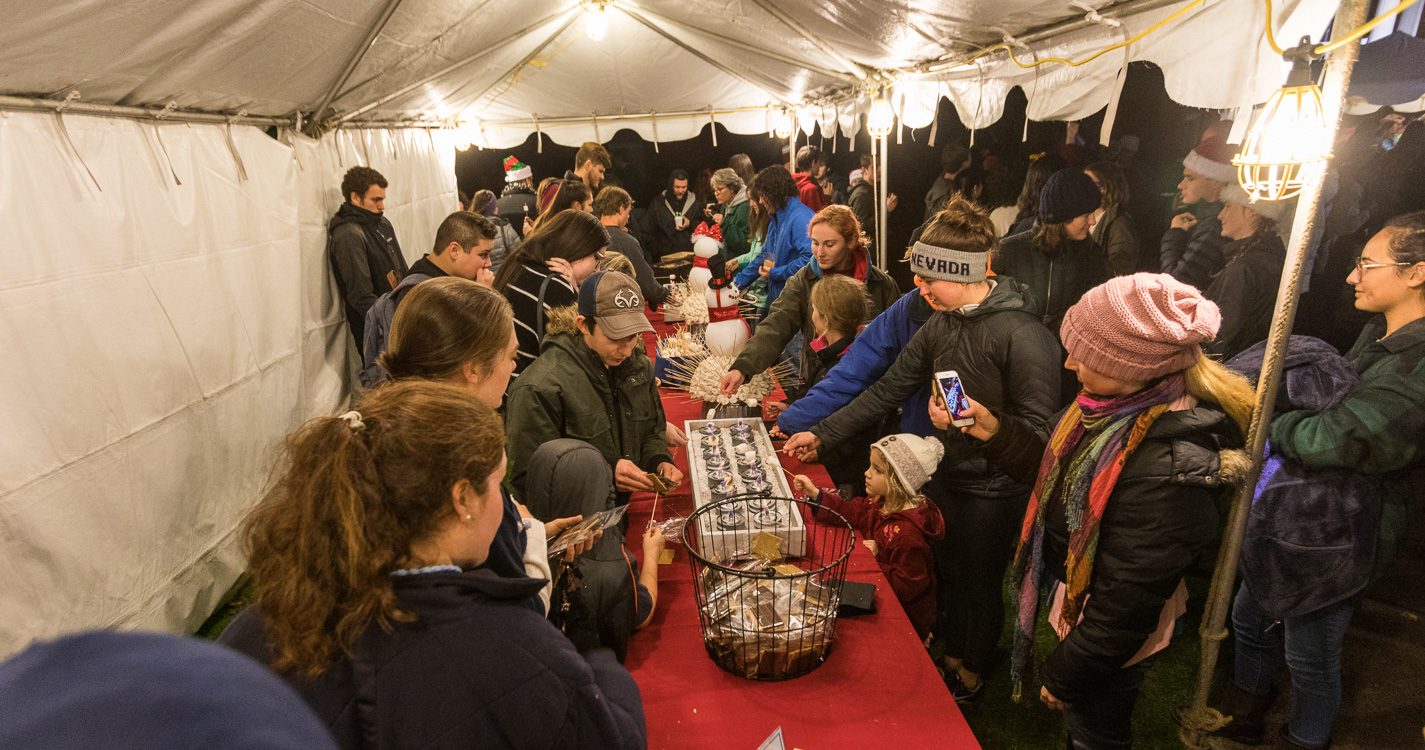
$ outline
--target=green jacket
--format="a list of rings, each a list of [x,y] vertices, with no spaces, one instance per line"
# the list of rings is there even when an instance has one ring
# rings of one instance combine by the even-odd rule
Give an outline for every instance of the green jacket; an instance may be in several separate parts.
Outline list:
[[[801,382],[807,382],[816,359],[809,345],[816,336],[811,320],[811,290],[822,277],[814,259],[789,279],[766,317],[757,326],[755,333],[731,367],[748,378],[776,364],[782,352],[798,331],[803,333],[804,340],[801,361]],[[888,274],[872,265],[868,265],[865,286],[868,297],[867,313],[863,322],[868,323],[899,299],[900,292],[896,283]]]
[[[734,198],[731,205],[727,206],[720,225],[724,246],[724,254],[730,258],[738,257],[748,252],[750,248],[750,231],[749,220],[750,204],[745,196],[745,192],[740,192],[739,196],[742,200]]]
[[[1379,317],[1368,324],[1347,356],[1361,376],[1358,382],[1336,406],[1321,412],[1291,411],[1272,420],[1270,442],[1287,457],[1309,468],[1340,469],[1386,475],[1380,538],[1375,562],[1377,574],[1391,561],[1405,526],[1411,500],[1418,500],[1425,472],[1425,389],[1425,319],[1414,320],[1384,339],[1385,321]]]
[[[581,333],[553,333],[544,338],[540,356],[517,378],[508,394],[506,417],[508,472],[517,497],[524,497],[526,475],[532,455],[545,442],[561,438],[575,438],[593,445],[613,467],[620,459],[628,459],[646,471],[654,471],[660,463],[673,461],[665,443],[665,418],[649,358],[637,349],[623,364],[611,369],[604,366],[597,354],[584,343]]]

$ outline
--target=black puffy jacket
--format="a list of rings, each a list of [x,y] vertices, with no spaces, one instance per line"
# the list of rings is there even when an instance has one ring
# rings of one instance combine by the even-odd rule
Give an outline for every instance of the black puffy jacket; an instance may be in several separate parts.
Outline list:
[[[1059,347],[1053,335],[1028,311],[1023,287],[1010,277],[997,277],[995,287],[981,304],[967,311],[936,312],[913,337],[887,372],[872,387],[809,431],[825,444],[834,447],[876,424],[927,384],[938,371],[955,370],[963,383],[966,395],[1000,414],[1002,420],[1018,422],[1025,430],[1046,439],[1050,416],[1055,412],[1060,379]],[[953,429],[948,432],[937,430],[935,434],[944,443],[945,454],[935,474],[937,479],[967,494],[988,498],[1023,496],[1029,486],[1005,475],[985,460],[978,442]]]
[[[1156,629],[1163,607],[1197,558],[1212,545],[1218,521],[1217,500],[1246,465],[1242,434],[1235,422],[1215,406],[1205,405],[1181,411],[1167,412],[1154,422],[1136,451],[1127,460],[1109,499],[1102,518],[1082,620],[1047,658],[1040,673],[1043,683],[1055,697],[1072,704],[1096,693],[1106,677],[1133,657]],[[1047,443],[1039,433],[1028,433],[1017,422],[1001,420],[1000,431],[981,447],[1006,474],[1033,482]],[[1063,502],[1052,502],[1047,510],[1043,558],[1051,575],[1064,582],[1069,535]],[[1234,451],[1224,470],[1223,451]]]

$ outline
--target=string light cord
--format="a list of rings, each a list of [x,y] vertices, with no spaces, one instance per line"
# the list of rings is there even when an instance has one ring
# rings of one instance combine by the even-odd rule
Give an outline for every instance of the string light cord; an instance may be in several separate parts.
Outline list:
[[[1312,56],[1320,57],[1369,33],[1378,25],[1402,12],[1419,0],[1403,0],[1403,1],[1339,39],[1335,39],[1328,44],[1318,45],[1312,49]],[[1265,19],[1265,33],[1266,39],[1273,51],[1280,55],[1285,55],[1288,51],[1279,46],[1275,38],[1273,24],[1273,5],[1272,0],[1264,0],[1266,12]]]

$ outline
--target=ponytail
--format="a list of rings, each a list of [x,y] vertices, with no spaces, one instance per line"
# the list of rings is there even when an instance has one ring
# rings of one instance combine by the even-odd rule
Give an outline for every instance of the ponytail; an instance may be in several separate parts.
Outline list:
[[[1245,378],[1211,357],[1203,356],[1195,364],[1183,372],[1188,393],[1199,400],[1217,404],[1239,427],[1245,439],[1248,433],[1256,400],[1255,390]]]
[[[266,621],[266,635],[274,652],[273,670],[318,676],[341,654],[352,654],[357,639],[374,624],[388,630],[397,622],[411,621],[413,616],[399,606],[389,575],[408,561],[411,545],[434,534],[454,513],[450,490],[463,478],[482,488],[502,459],[504,436],[498,415],[463,388],[420,380],[390,383],[369,393],[357,414],[313,419],[286,440],[285,465],[270,490],[247,517],[241,537]]]

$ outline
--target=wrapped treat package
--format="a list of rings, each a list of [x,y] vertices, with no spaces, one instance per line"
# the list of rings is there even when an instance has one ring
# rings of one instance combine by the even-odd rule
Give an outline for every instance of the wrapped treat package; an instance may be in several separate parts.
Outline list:
[[[822,583],[817,576],[787,564],[769,566],[767,561],[755,558],[728,561],[728,566],[747,573],[760,573],[795,577],[757,578],[724,573],[710,568],[705,570],[700,582],[705,592],[711,627],[706,640],[710,655],[732,673],[751,679],[776,678],[781,675],[804,672],[825,658],[832,642],[837,601],[834,592]]]

